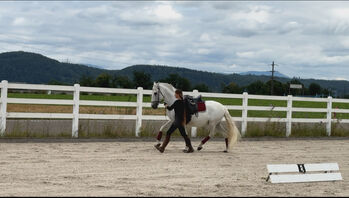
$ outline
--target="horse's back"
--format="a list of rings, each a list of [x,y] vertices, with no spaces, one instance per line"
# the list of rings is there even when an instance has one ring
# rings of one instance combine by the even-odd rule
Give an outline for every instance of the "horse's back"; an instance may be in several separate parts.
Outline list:
[[[198,112],[198,116],[194,115],[192,115],[192,118],[190,123],[188,123],[189,125],[201,127],[202,126],[204,126],[210,123],[211,122],[216,122],[220,121],[223,117],[225,112],[225,107],[221,103],[214,101],[210,101],[205,101],[206,107],[206,111],[204,111]]]

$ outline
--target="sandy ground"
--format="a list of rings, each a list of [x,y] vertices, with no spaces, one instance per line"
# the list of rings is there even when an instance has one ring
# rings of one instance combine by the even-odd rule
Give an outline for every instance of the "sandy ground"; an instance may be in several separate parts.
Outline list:
[[[308,139],[298,140],[246,140],[240,141],[232,153],[223,153],[224,143],[223,139],[216,139],[207,143],[202,151],[189,154],[181,153],[184,143],[180,138],[169,143],[166,151],[162,154],[155,150],[151,141],[98,141],[86,142],[82,141],[52,142],[32,142],[26,143],[0,142],[0,196],[349,196],[349,139],[339,140],[335,139],[315,140]],[[285,184],[272,184],[265,181],[267,174],[266,165],[284,163],[321,163],[324,162],[338,162],[344,181],[309,183]],[[199,139],[193,139],[193,145],[198,146]]]

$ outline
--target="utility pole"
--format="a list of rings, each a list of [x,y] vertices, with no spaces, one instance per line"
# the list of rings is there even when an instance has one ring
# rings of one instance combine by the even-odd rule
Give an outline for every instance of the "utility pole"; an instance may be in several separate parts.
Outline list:
[[[274,67],[276,64],[275,65],[273,60],[272,65],[272,69],[271,73],[272,71],[271,82],[271,95],[273,95],[274,83],[274,71],[275,73]]]

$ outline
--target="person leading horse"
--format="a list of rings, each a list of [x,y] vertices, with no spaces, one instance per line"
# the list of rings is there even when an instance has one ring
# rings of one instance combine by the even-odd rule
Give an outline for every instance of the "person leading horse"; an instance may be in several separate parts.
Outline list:
[[[179,129],[180,133],[184,139],[186,144],[186,149],[182,151],[186,153],[190,153],[194,152],[194,150],[191,144],[191,141],[187,135],[186,130],[185,132],[186,116],[185,104],[183,98],[183,94],[181,90],[177,89],[175,92],[175,96],[177,100],[170,106],[169,107],[166,103],[165,106],[170,111],[174,109],[175,113],[175,119],[174,121],[168,130],[164,141],[161,146],[159,144],[155,145],[155,148],[159,150],[162,154],[163,153],[170,140],[171,134],[177,129]]]

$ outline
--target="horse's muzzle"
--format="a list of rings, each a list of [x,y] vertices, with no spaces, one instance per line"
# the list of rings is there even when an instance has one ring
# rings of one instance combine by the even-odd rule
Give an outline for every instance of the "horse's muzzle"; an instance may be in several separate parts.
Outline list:
[[[160,103],[157,102],[153,102],[152,101],[151,106],[153,109],[157,109],[158,108],[158,104]]]

